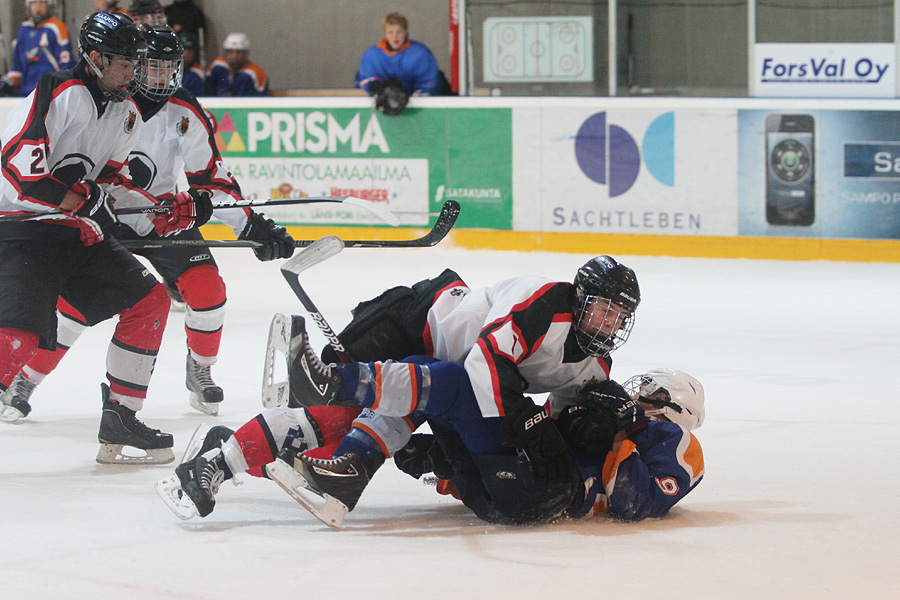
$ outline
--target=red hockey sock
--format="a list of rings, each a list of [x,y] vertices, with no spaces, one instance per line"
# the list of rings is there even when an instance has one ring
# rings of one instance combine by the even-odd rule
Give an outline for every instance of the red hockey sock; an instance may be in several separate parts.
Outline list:
[[[0,385],[5,391],[15,376],[36,352],[39,340],[39,334],[26,330],[8,327],[0,327]]]

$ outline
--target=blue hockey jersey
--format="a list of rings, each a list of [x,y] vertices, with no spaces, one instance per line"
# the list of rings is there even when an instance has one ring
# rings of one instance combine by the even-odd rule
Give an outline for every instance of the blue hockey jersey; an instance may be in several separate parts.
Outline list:
[[[369,86],[375,80],[386,81],[398,78],[409,95],[416,93],[430,95],[438,94],[439,78],[439,71],[437,62],[430,50],[419,42],[409,40],[396,51],[389,49],[386,40],[382,39],[378,44],[367,49],[362,56],[356,81],[356,85],[372,95]]]
[[[17,87],[16,95],[24,97],[33,91],[38,81],[45,73],[70,69],[76,65],[72,55],[66,26],[55,17],[49,17],[36,26],[31,20],[25,21],[19,28],[13,56],[13,65],[9,77]]]

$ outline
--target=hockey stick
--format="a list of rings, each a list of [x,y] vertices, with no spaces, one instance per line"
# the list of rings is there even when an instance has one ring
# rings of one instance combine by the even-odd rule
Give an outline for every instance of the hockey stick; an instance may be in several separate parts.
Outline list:
[[[349,362],[349,358],[345,349],[334,331],[322,315],[311,298],[302,287],[299,281],[299,274],[317,264],[340,253],[345,247],[343,241],[334,236],[327,236],[315,241],[289,260],[281,267],[281,271],[288,284],[312,319],[324,334],[329,344],[335,351],[341,362]]]
[[[343,240],[344,247],[351,248],[406,248],[429,247],[434,246],[444,239],[454,226],[460,211],[460,205],[455,200],[448,200],[444,204],[437,220],[431,230],[421,237],[408,240]],[[194,246],[216,248],[257,248],[262,243],[249,240],[189,240],[167,239],[163,238],[158,240],[124,240],[120,242],[129,249],[161,248],[183,246]],[[294,247],[303,248],[313,245],[317,240],[295,240]]]
[[[373,202],[350,196],[322,196],[315,197],[264,199],[241,200],[230,203],[213,205],[213,210],[235,208],[323,203],[340,203],[362,208],[372,213],[382,221],[392,226],[400,225],[399,217],[383,207]],[[67,214],[57,211],[41,213],[30,213],[0,216],[0,222],[10,222],[64,218],[69,218]],[[154,214],[160,214],[172,212],[173,207],[170,203],[147,207],[135,207],[114,209],[115,215]]]

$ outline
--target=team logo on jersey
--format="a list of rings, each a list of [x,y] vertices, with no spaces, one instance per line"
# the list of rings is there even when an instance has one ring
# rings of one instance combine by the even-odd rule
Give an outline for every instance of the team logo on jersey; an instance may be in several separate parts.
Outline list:
[[[132,133],[136,124],[137,117],[135,111],[129,111],[129,114],[125,121],[124,125],[124,129],[125,133],[130,134]]]
[[[188,131],[190,123],[189,117],[185,116],[181,120],[176,126],[176,133],[180,136],[184,136]]]

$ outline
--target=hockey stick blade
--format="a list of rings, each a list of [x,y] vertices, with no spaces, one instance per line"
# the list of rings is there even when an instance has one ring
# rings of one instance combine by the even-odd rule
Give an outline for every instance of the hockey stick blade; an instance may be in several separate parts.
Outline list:
[[[407,248],[430,247],[434,246],[444,239],[454,226],[460,211],[460,206],[456,201],[448,200],[444,205],[432,229],[422,237],[409,240],[342,240],[345,248]],[[191,246],[217,248],[255,248],[261,246],[261,243],[249,240],[189,240],[167,239],[163,238],[158,240],[122,240],[122,245],[130,249],[164,248],[169,247]],[[294,247],[303,248],[311,245],[318,240],[295,240]]]

